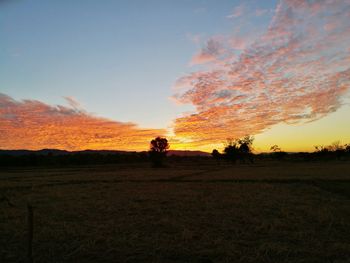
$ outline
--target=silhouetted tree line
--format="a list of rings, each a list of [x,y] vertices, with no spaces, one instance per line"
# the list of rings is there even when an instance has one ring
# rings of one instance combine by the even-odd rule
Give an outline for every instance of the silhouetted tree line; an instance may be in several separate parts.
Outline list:
[[[342,145],[340,141],[336,141],[331,144],[332,145],[326,146],[321,145],[319,146],[315,146],[315,150],[314,154],[319,158],[324,160],[331,159],[336,159],[340,160],[345,158],[350,155],[350,144],[346,144]]]
[[[129,152],[107,151],[91,151],[71,152],[56,150],[26,151],[12,151],[0,150],[0,167],[48,166],[90,165],[114,164],[151,162],[153,167],[164,167],[165,158],[170,163],[174,164],[180,162],[184,164],[188,163],[190,165],[196,164],[201,165],[208,163],[209,159],[213,159],[217,162],[226,161],[230,163],[252,163],[255,161],[273,160],[304,161],[350,160],[350,144],[343,145],[339,142],[335,142],[328,146],[315,146],[315,152],[286,153],[277,145],[271,146],[269,153],[253,154],[253,146],[254,137],[248,136],[238,139],[228,139],[222,153],[215,149],[212,152],[212,158],[205,156],[167,156],[170,146],[166,138],[158,137],[154,139],[150,142],[150,148],[148,152]]]
[[[147,152],[124,153],[109,153],[105,154],[97,151],[92,153],[77,152],[62,154],[54,154],[50,153],[44,154],[38,153],[32,152],[34,153],[15,154],[7,154],[3,151],[0,155],[0,167],[13,166],[17,167],[30,166],[58,166],[81,165],[109,164],[123,163],[127,163],[148,162],[149,158]]]
[[[252,145],[255,137],[251,136],[248,135],[244,137],[239,139],[227,139],[226,146],[222,154],[216,149],[215,148],[212,152],[212,157],[218,161],[222,159],[235,163],[238,161],[242,163],[254,163],[254,155],[252,152]]]
[[[233,139],[228,139],[226,145],[222,153],[215,149],[212,152],[212,156],[216,161],[225,160],[229,161],[233,163],[240,162],[251,162],[251,163],[255,160],[273,160],[306,161],[316,161],[339,160],[350,160],[350,144],[346,144],[342,145],[339,141],[335,142],[328,146],[315,146],[315,152],[308,152],[288,153],[284,151],[277,145],[271,146],[269,153],[264,153],[256,154],[252,153],[252,146],[254,139],[252,136],[245,136],[244,138],[232,140]]]

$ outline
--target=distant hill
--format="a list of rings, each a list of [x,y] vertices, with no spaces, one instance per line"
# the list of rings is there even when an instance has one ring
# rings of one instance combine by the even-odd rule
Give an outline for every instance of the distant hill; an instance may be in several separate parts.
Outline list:
[[[50,149],[44,149],[35,151],[31,150],[0,150],[0,155],[20,156],[34,154],[37,155],[46,155],[50,154],[55,155],[65,155],[71,153],[69,152],[64,150]]]
[[[129,151],[107,150],[92,150],[74,151],[70,151],[54,149],[44,149],[40,150],[35,150],[37,151],[29,150],[0,150],[0,155],[20,156],[33,154],[36,155],[64,155],[87,154],[102,154],[100,155],[114,154],[129,155],[137,153],[138,152],[133,151]],[[187,151],[177,150],[171,150],[168,152],[168,156],[187,156],[185,157],[194,156],[210,156],[210,154],[205,152],[199,151],[191,151],[185,150]]]
[[[211,154],[206,152],[198,151],[181,150],[169,150],[168,155],[169,156],[187,156],[185,157],[194,156],[211,156]]]

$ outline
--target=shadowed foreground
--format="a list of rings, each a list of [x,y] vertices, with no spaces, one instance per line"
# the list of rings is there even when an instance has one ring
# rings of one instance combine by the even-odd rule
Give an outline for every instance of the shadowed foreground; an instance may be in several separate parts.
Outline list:
[[[13,262],[26,261],[26,206],[28,201],[34,206],[34,232],[33,253],[35,262],[306,262],[350,262],[350,163],[345,162],[315,163],[278,163],[229,166],[207,162],[202,164],[172,164],[169,168],[151,169],[148,164],[62,168],[8,169],[0,172],[0,248],[0,262]]]

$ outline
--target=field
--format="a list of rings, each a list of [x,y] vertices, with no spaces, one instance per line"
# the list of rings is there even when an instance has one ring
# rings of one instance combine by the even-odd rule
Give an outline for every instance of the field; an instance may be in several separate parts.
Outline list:
[[[25,262],[27,246],[27,202],[33,206],[34,217],[33,262],[187,262],[201,263],[220,262],[303,262],[307,263],[336,262],[350,262],[350,162],[306,163],[270,162],[251,165],[237,165],[219,164],[209,161],[193,163],[170,163],[167,168],[152,169],[149,164],[89,166],[62,168],[38,168],[4,169],[0,173],[0,262]]]

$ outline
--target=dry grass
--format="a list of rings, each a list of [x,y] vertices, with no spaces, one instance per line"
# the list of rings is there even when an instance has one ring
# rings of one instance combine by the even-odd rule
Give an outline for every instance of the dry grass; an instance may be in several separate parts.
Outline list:
[[[0,194],[6,195],[17,207],[11,207],[5,202],[0,202],[0,262],[20,262],[25,260],[26,250],[26,205],[28,201],[34,206],[34,262],[206,262],[350,262],[350,163],[334,163],[325,164],[309,163],[290,164],[286,163],[257,164],[253,166],[239,165],[235,166],[208,164],[185,165],[180,164],[164,169],[151,169],[148,165],[75,167],[62,169],[13,169],[0,172]]]

